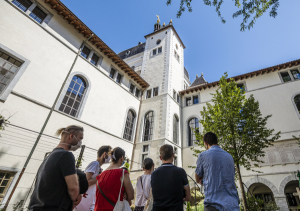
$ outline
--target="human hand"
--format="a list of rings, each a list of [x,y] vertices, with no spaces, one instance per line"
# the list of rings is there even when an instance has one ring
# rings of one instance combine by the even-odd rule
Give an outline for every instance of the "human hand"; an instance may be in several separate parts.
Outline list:
[[[75,199],[77,200],[73,201],[73,209],[80,203],[82,199],[82,195],[80,193],[79,196]]]
[[[127,200],[128,196],[127,198],[127,194],[128,193],[124,192],[123,197],[123,199]]]

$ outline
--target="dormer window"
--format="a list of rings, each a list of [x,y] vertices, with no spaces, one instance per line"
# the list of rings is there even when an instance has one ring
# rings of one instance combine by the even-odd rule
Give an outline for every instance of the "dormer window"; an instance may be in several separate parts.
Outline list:
[[[161,41],[160,39],[156,41],[157,46],[158,45],[162,42]]]

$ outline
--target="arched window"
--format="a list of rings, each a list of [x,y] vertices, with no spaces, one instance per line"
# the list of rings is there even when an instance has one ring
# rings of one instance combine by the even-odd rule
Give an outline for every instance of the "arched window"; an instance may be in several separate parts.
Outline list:
[[[145,116],[144,123],[143,140],[143,141],[147,141],[152,139],[153,131],[153,125],[154,117],[154,113],[155,112],[152,111],[148,112]]]
[[[132,139],[133,131],[134,122],[136,117],[134,112],[131,110],[129,110],[127,116],[124,132],[123,138],[129,141],[133,140]]]
[[[300,94],[299,94],[294,97],[294,101],[299,113],[300,113]]]
[[[177,144],[178,144],[179,135],[178,131],[180,130],[178,130],[179,126],[179,120],[177,116],[175,115],[174,114],[173,121],[173,142]]]
[[[188,146],[192,146],[194,145],[194,141],[196,141],[196,138],[194,132],[194,128],[199,128],[199,123],[197,118],[193,118],[189,120],[188,123]]]
[[[59,108],[59,110],[67,114],[75,117],[77,116],[79,112],[78,113],[81,103],[82,103],[86,88],[86,84],[84,80],[80,77],[76,75],[74,76],[73,76],[72,80],[69,86],[61,104]]]

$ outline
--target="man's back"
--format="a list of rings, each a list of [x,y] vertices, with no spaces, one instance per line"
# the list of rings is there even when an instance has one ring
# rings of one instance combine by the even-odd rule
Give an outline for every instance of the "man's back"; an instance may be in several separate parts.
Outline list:
[[[236,188],[235,183],[235,168],[233,159],[231,155],[216,145],[212,145],[210,149],[204,152],[200,153],[197,162],[196,174],[203,177],[203,182],[205,197],[204,204],[212,206],[216,208],[221,211],[224,210],[228,210],[232,211],[239,210],[238,197]]]
[[[71,199],[68,193],[67,186],[66,182],[64,177],[69,175],[76,174],[75,165],[75,159],[72,153],[60,148],[55,148],[49,156],[45,159],[41,165],[37,174],[34,192],[33,192],[29,206],[29,210],[69,210],[71,203]]]
[[[186,172],[181,168],[179,168],[169,163],[166,163],[161,166],[152,173],[151,178],[151,184],[153,197],[154,201],[153,208],[154,211],[158,211],[162,210],[166,211],[170,210],[171,211],[182,211],[183,209],[184,188],[183,187],[189,184],[188,183]]]

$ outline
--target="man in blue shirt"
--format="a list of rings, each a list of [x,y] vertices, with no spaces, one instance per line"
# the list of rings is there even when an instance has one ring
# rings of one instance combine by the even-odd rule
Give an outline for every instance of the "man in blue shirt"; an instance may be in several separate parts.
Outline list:
[[[205,148],[207,149],[207,151],[200,153],[197,160],[197,165],[196,169],[195,174],[196,181],[204,186],[204,192],[205,196],[204,205],[205,206],[204,211],[239,211],[239,201],[236,188],[235,181],[235,169],[233,157],[230,154],[219,147],[217,137],[213,132],[209,132],[205,134],[203,139]]]

